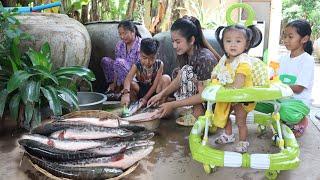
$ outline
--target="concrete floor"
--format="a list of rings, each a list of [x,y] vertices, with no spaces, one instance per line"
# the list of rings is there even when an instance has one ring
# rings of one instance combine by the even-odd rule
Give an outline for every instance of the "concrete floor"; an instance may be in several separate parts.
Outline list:
[[[183,127],[176,125],[172,116],[171,118],[162,120],[160,126],[154,139],[156,143],[154,150],[148,157],[142,160],[136,170],[125,178],[127,180],[142,180],[157,179],[175,180],[179,179],[192,180],[201,179],[248,180],[265,179],[264,175],[264,171],[252,169],[236,168],[217,168],[217,171],[211,174],[206,174],[203,169],[202,165],[191,158],[188,142],[188,137],[191,128]],[[318,103],[320,102],[319,93],[319,85],[320,75],[320,67],[317,65],[314,94],[315,102],[310,115],[312,119],[306,132],[298,141],[300,145],[300,157],[301,163],[297,169],[288,171],[282,171],[277,179],[283,180],[313,180],[320,179],[320,148],[319,135],[320,123],[313,115],[320,110]],[[15,124],[9,120],[5,120],[1,127],[6,127],[1,129],[0,142],[0,180],[4,179],[9,180],[49,179],[32,168],[30,164],[25,160],[21,161],[23,152],[17,145],[16,140],[20,137],[21,133],[12,133],[12,128]],[[249,138],[250,146],[249,153],[273,153],[277,152],[277,148],[271,145],[270,133],[259,138],[256,129],[256,125],[249,124]],[[226,145],[223,149],[228,150],[232,150],[232,145]],[[213,140],[217,135],[212,135],[209,142]],[[236,128],[234,132],[238,132]]]

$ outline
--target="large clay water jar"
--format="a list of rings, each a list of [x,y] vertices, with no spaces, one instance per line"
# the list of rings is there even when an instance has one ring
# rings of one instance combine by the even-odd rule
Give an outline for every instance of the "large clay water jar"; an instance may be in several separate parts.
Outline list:
[[[171,36],[170,32],[163,32],[155,35],[154,38],[158,40],[160,43],[160,45],[157,57],[163,61],[164,63],[164,67],[165,73],[171,75],[173,69],[177,67],[178,65],[176,59],[177,56],[174,48],[173,48]],[[214,49],[222,56],[223,52],[218,42],[215,37],[215,31],[213,30],[203,30],[203,32],[205,37]]]
[[[118,27],[119,21],[100,21],[96,22],[92,22],[85,25],[89,33],[91,39],[92,45],[92,50],[91,57],[89,65],[89,68],[93,71],[96,76],[96,80],[93,84],[93,90],[100,92],[104,92],[106,88],[106,84],[104,75],[102,69],[100,65],[101,59],[106,56],[114,59],[115,53],[114,54],[116,44],[120,39],[118,32]],[[146,28],[146,27],[138,23],[135,23],[137,27],[139,32],[143,38],[151,37],[150,32]]]
[[[79,65],[77,66],[88,66],[91,52],[91,43],[90,38],[88,32],[84,26],[79,22],[63,14],[41,13],[30,13],[17,16],[21,23],[21,29],[25,32],[30,34],[34,37],[35,41],[27,45],[39,50],[42,44],[46,42],[50,43],[51,53],[51,59],[55,68],[59,67]]]

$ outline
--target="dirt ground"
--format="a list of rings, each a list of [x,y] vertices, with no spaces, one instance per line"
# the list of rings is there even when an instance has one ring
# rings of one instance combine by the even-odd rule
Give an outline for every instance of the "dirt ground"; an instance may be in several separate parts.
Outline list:
[[[190,153],[188,142],[188,138],[191,128],[187,127],[182,127],[175,124],[174,117],[162,120],[160,125],[153,140],[156,142],[153,152],[146,158],[142,160],[136,170],[125,178],[127,180],[147,180],[151,179],[160,180],[164,179],[169,180],[175,180],[180,179],[191,180],[202,179],[200,180],[212,179],[235,180],[256,180],[265,179],[264,175],[264,171],[260,170],[239,168],[229,168],[223,167],[217,168],[216,172],[209,174],[205,173],[201,164],[193,160]],[[280,172],[278,179],[285,180],[311,180],[320,179],[320,161],[319,122],[314,116],[315,113],[320,111],[318,104],[320,102],[319,91],[320,69],[317,65],[314,94],[312,95],[316,97],[315,102],[310,115],[312,119],[304,136],[298,139],[300,146],[300,164],[298,168],[294,170]],[[6,120],[0,124],[1,128],[0,143],[0,180],[5,179],[16,180],[39,179],[50,179],[38,172],[31,166],[29,162],[22,158],[23,150],[19,148],[16,141],[22,134],[16,132],[12,133],[13,122]],[[249,140],[250,144],[249,153],[274,153],[278,151],[277,147],[272,146],[270,132],[266,135],[259,137],[257,131],[257,126],[253,124],[249,124]],[[232,150],[232,145],[228,145],[220,148],[228,150]],[[217,135],[211,135],[209,142],[212,142]],[[234,132],[238,132],[235,126]]]

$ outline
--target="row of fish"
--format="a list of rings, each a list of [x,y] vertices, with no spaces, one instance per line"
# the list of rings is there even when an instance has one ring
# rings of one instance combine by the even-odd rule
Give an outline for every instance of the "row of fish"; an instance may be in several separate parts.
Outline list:
[[[154,136],[154,132],[148,131],[142,127],[130,125],[125,120],[111,119],[87,118],[69,118],[44,124],[32,130],[30,134],[26,134],[21,137],[18,142],[25,150],[27,155],[32,162],[55,176],[72,179],[104,179],[118,176],[142,159],[151,153],[153,149],[154,141],[149,140]]]

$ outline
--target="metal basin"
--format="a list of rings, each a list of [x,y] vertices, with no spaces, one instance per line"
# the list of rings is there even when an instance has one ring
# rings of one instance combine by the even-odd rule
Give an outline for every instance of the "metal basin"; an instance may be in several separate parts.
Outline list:
[[[101,110],[102,108],[103,102],[107,100],[107,97],[103,94],[95,92],[78,92],[77,95],[79,102],[79,106],[80,110]]]

